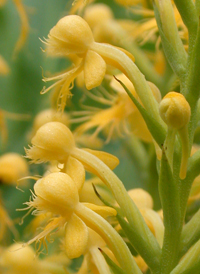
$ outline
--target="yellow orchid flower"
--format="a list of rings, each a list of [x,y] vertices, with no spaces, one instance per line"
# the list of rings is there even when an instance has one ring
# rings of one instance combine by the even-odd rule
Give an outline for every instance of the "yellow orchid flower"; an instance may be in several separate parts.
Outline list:
[[[129,29],[129,34],[141,45],[145,44],[145,43],[150,41],[154,42],[157,41],[157,48],[158,46],[158,42],[160,45],[160,39],[158,39],[158,28],[155,17],[152,18],[152,14],[154,17],[154,13],[151,12],[151,10],[148,10],[150,16],[146,18],[139,21],[133,23],[132,21],[128,24],[130,25],[121,24],[125,27]],[[179,34],[186,47],[187,47],[188,41],[188,31],[184,24],[180,15],[176,7],[173,2],[173,9],[175,20],[176,23],[179,30]],[[143,9],[141,9],[141,14],[143,14]]]
[[[75,64],[74,67],[60,75],[45,79],[45,81],[58,80],[54,84],[42,91],[43,94],[56,86],[60,87],[59,89],[58,104],[58,108],[63,111],[66,103],[66,99],[71,95],[70,90],[76,77],[84,70],[84,79],[86,87],[89,90],[100,85],[105,75],[107,65],[110,65],[120,70],[131,80],[140,99],[146,109],[151,109],[152,116],[162,124],[163,124],[162,120],[159,118],[158,105],[152,94],[151,90],[143,75],[134,63],[134,58],[130,53],[123,49],[112,46],[108,44],[98,43],[94,41],[92,32],[88,24],[80,17],[76,15],[69,15],[59,20],[56,26],[51,29],[47,39],[44,42],[47,46],[45,51],[51,55],[58,56],[70,56],[75,55],[79,57],[80,59],[79,63]]]
[[[17,185],[18,182],[17,181],[23,177],[27,176],[29,172],[28,167],[27,161],[20,155],[16,153],[6,153],[0,157],[0,179],[2,183],[10,185]]]
[[[43,178],[38,180],[34,186],[33,200],[25,203],[36,215],[47,212],[52,212],[55,216],[46,226],[43,231],[31,240],[21,246],[26,246],[36,241],[40,243],[49,237],[53,230],[65,226],[65,245],[66,253],[69,258],[76,258],[82,255],[86,250],[88,242],[88,226],[96,231],[103,238],[115,255],[121,265],[127,272],[132,271],[136,271],[137,274],[141,273],[133,260],[132,256],[126,245],[118,234],[107,221],[95,212],[96,211],[102,214],[106,211],[106,215],[116,215],[116,211],[112,208],[95,206],[89,204],[85,205],[79,202],[79,198],[78,189],[76,185],[69,175],[60,172],[50,174]],[[124,268],[125,261],[127,265]],[[92,207],[92,211],[89,207]]]
[[[21,244],[17,243],[16,243],[6,248],[1,257],[1,265],[4,269],[5,272],[2,273],[6,273],[21,274],[29,273],[33,274],[39,271],[38,267],[37,260],[35,257],[35,253],[34,250],[30,247],[28,246],[24,248],[21,248]]]
[[[68,258],[61,253],[57,254],[58,255],[49,256],[49,258],[40,259],[37,257],[35,252],[31,246],[27,246],[22,248],[22,243],[15,243],[3,249],[0,259],[0,268],[3,272],[0,273],[11,274],[26,274],[28,273],[33,274],[38,273],[53,274],[55,273],[66,274],[68,273],[63,266],[68,266],[69,262]]]
[[[107,98],[102,96],[102,105],[104,102],[110,107],[103,109],[97,109],[84,112],[80,111],[81,118],[77,117],[71,121],[74,122],[79,122],[84,118],[88,120],[77,127],[74,133],[79,136],[91,129],[96,128],[96,129],[90,138],[94,138],[102,131],[108,131],[107,136],[106,142],[110,141],[111,137],[117,133],[119,136],[123,136],[125,132],[127,134],[132,133],[144,141],[151,142],[152,138],[144,120],[136,107],[120,84],[114,79],[110,82],[110,86],[116,91],[113,95],[107,93]],[[120,74],[115,77],[123,82],[136,98],[140,101],[130,80],[123,74]],[[161,98],[160,91],[156,87],[156,86],[149,82],[149,85],[156,100],[160,102]],[[75,115],[78,116],[78,112],[75,112]],[[91,96],[95,101],[95,96]],[[83,115],[85,112],[85,116]],[[104,94],[105,97],[105,91]]]
[[[100,250],[105,250],[105,252],[107,251],[106,244],[104,240],[93,230],[89,228],[89,237],[88,242],[87,249],[84,255],[83,261],[78,272],[75,274],[80,274],[87,273],[92,270],[92,273],[99,274],[111,274],[111,271],[105,259]]]
[[[144,51],[140,49],[138,45],[134,40],[130,33],[134,27],[135,23],[131,20],[126,19],[124,20],[115,19],[114,15],[111,9],[105,4],[98,3],[87,7],[84,11],[83,18],[87,21],[93,32],[94,37],[96,42],[105,43],[109,43],[118,46],[127,50],[135,57],[135,62],[138,67],[145,76],[150,80],[159,86],[161,83],[161,79],[155,70],[152,64]]]
[[[142,234],[144,238],[148,236],[153,242],[155,239],[144,220],[138,208],[128,194],[123,184],[117,176],[112,171],[109,167],[114,168],[118,163],[117,158],[107,153],[83,149],[80,149],[76,147],[74,138],[70,130],[64,125],[58,122],[51,122],[42,126],[37,132],[32,141],[33,146],[26,150],[27,158],[31,159],[33,162],[38,163],[56,160],[60,163],[66,163],[69,156],[71,156],[81,162],[87,170],[98,176],[110,189],[118,204],[121,208],[122,212],[129,222],[132,227],[140,234]]]
[[[30,140],[33,136],[34,136],[36,132],[40,127],[46,123],[53,121],[58,121],[68,126],[69,126],[69,118],[68,114],[64,113],[59,113],[55,110],[50,108],[48,109],[43,110],[37,114],[34,120],[32,130],[29,135]]]

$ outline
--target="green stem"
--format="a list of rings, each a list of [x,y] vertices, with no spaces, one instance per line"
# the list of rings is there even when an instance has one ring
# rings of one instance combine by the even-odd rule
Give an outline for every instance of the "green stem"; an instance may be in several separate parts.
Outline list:
[[[190,145],[192,144],[194,133],[197,123],[197,118],[198,114],[197,113],[198,101],[200,94],[199,80],[200,78],[200,49],[199,51],[200,45],[200,30],[199,28],[196,38],[192,40],[192,44],[189,49],[188,62],[187,69],[187,73],[185,78],[185,82],[182,90],[181,91],[190,105],[191,109],[191,117],[189,125],[189,135]]]
[[[120,25],[117,21],[113,20],[109,20],[106,25],[106,29],[105,31],[111,34],[110,37],[115,37],[115,41],[109,41],[113,44],[113,42],[115,42],[116,45],[121,47],[129,51],[135,58],[135,62],[138,67],[148,80],[152,82],[158,86],[159,88],[162,87],[162,79],[160,75],[156,72],[154,67],[150,61],[147,57],[143,50],[140,49],[133,39],[130,40],[130,36]]]
[[[182,19],[184,23],[188,29],[189,33],[189,35],[193,35],[193,32],[194,34],[196,30],[198,25],[198,19],[196,10],[195,5],[193,1],[194,0],[174,0],[175,3],[181,15]]]
[[[153,0],[154,10],[155,16],[157,23],[162,43],[163,49],[165,53],[165,55],[171,67],[175,73],[179,78],[181,83],[184,82],[187,60],[187,54],[185,50],[182,42],[179,35],[174,14],[173,8],[171,2],[171,0]]]
[[[116,64],[116,67],[120,69],[130,80],[133,84],[137,93],[145,108],[148,112],[150,112],[154,119],[159,122],[162,126],[164,122],[162,120],[159,114],[158,104],[144,76],[137,67],[131,59],[123,52],[117,48],[112,46],[112,45],[100,43],[93,43],[90,48],[105,58],[108,58],[108,62],[110,59],[112,64],[113,60]]]
[[[161,117],[158,121],[158,119],[155,120],[153,116],[152,117],[151,112],[148,112],[138,101],[133,95],[129,89],[118,79],[114,76],[115,78],[122,86],[127,93],[130,98],[133,102],[140,112],[145,121],[148,128],[152,136],[159,146],[161,147],[165,139],[166,133],[166,125],[162,120],[162,123],[160,123]]]
[[[128,194],[123,184],[118,177],[114,174],[111,169],[99,159],[86,151],[76,148],[72,151],[71,155],[80,161],[84,164],[89,165],[94,171],[104,182],[111,190],[124,215],[127,219],[131,227],[134,229],[135,245],[136,250],[139,252],[151,269],[159,269],[159,259],[161,252],[161,250],[158,243],[146,224],[140,212]]]
[[[163,147],[163,153],[161,161],[161,165],[159,181],[159,190],[161,202],[163,210],[165,231],[164,235],[164,239],[162,251],[161,262],[161,274],[169,274],[176,265],[178,263],[178,259],[180,239],[181,231],[182,227],[181,220],[180,203],[178,186],[172,175],[172,171],[165,153],[165,149]]]
[[[104,219],[99,215],[91,210],[80,203],[79,203],[75,210],[75,212],[87,225],[88,226],[99,234],[105,241],[116,257],[116,258],[119,262],[123,270],[124,269],[125,270],[127,274],[133,273],[138,274],[142,274],[133,257],[125,242],[124,241],[114,228]]]
[[[182,213],[181,219],[184,220],[186,211],[188,198],[190,193],[191,187],[194,180],[200,173],[199,167],[200,163],[200,151],[197,151],[193,156],[189,158],[188,164],[187,175],[185,179],[184,180],[180,180],[179,184],[180,194],[180,203],[181,215]]]
[[[190,155],[190,148],[188,132],[188,127],[187,125],[185,126],[179,130],[178,131],[180,136],[182,147],[182,151],[181,164],[180,171],[179,175],[181,179],[184,179],[186,177],[187,169],[188,159]]]
[[[166,154],[170,167],[173,168],[173,159],[174,149],[176,133],[176,130],[169,128],[168,129],[166,137],[164,144],[164,148],[166,152]]]
[[[197,16],[199,16],[200,12],[200,0],[196,0],[195,2],[195,6],[197,11]]]
[[[145,76],[149,82],[150,81],[153,82],[159,89],[163,88],[162,78],[161,77],[157,72],[152,64],[142,50],[133,42],[132,41],[131,45],[128,43],[124,43],[124,40],[121,40],[121,46],[127,50],[134,55],[135,59],[135,62],[138,67]]]

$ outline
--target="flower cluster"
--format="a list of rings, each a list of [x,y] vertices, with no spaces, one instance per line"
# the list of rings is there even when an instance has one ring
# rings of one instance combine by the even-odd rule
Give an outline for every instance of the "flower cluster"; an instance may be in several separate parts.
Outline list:
[[[200,31],[199,24],[200,0],[129,0],[123,1],[117,0],[112,4],[95,3],[95,1],[77,0],[70,7],[68,14],[59,19],[40,41],[44,59],[54,59],[55,63],[44,65],[43,82],[51,84],[42,88],[41,94],[52,93],[50,98],[41,104],[37,101],[34,110],[35,117],[30,121],[23,142],[26,138],[24,158],[15,147],[16,140],[10,142],[12,135],[9,119],[22,121],[31,118],[28,114],[17,114],[0,107],[0,133],[2,142],[0,160],[0,273],[7,274],[59,274],[70,273],[85,274],[89,273],[100,274],[182,274],[199,273],[200,263],[200,202],[200,152],[199,147],[200,133],[199,129],[200,107],[199,101],[200,91],[199,83],[200,71]],[[34,85],[34,62],[30,61],[24,47],[29,27],[27,15],[21,1],[14,1],[22,22],[21,33],[14,50],[15,54],[22,51],[18,58],[23,61],[23,81],[29,79],[29,88]],[[0,76],[6,81],[6,77],[16,76],[11,61],[7,63],[0,54]],[[59,69],[54,75],[48,71],[57,69],[55,64],[61,64],[63,70]],[[27,63],[31,63],[31,78],[25,70]],[[14,197],[15,187],[23,192]],[[16,214],[12,211],[10,205],[15,203]],[[0,1],[0,7],[6,7],[6,1]],[[24,195],[30,195],[29,201]],[[18,230],[17,222],[22,226]],[[26,94],[27,100],[32,100]]]

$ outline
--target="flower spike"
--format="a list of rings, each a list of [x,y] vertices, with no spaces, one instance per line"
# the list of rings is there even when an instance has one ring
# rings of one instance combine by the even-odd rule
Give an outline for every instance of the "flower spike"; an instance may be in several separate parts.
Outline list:
[[[104,152],[102,159],[105,159],[106,165],[101,159],[101,152],[95,153],[97,155],[94,155],[89,151],[77,148],[74,141],[71,131],[64,125],[58,122],[51,122],[42,126],[37,132],[32,141],[33,146],[26,150],[27,158],[30,158],[34,162],[38,163],[54,160],[63,163],[67,161],[69,156],[71,156],[79,161],[84,165],[86,169],[100,177],[105,184],[109,187],[123,212],[124,216],[126,216],[131,226],[133,226],[135,231],[135,236],[136,243],[138,235],[142,235],[141,239],[136,246],[137,250],[148,259],[148,252],[155,254],[155,259],[160,250],[160,248],[156,240],[146,224],[140,212],[128,194],[123,184],[117,176],[112,171],[109,166],[113,166],[113,161],[112,157],[107,157]],[[114,166],[116,163],[116,157],[114,157]]]

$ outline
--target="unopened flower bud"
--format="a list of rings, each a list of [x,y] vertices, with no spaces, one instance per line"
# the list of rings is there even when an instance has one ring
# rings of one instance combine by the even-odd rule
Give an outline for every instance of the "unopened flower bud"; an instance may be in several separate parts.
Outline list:
[[[128,193],[131,198],[137,206],[139,208],[148,208],[152,209],[153,207],[153,200],[150,194],[146,191],[140,188],[136,188],[128,191]]]
[[[188,157],[190,156],[190,150],[188,132],[188,124],[190,120],[191,113],[191,109],[189,104],[183,95],[179,93],[175,92],[169,92],[162,100],[159,108],[161,117],[168,126],[168,135],[165,141],[165,145],[168,150],[167,155],[168,153],[168,160],[172,166],[173,153],[174,147],[174,131],[178,131],[181,140],[182,146],[182,155],[180,171],[179,175],[182,180],[186,177]]]
[[[107,5],[99,3],[99,4],[92,5],[87,7],[84,14],[84,19],[87,21],[91,28],[93,28],[98,25],[98,24],[114,18],[113,12],[112,11]]]
[[[6,184],[16,184],[19,179],[23,177],[28,175],[28,165],[25,159],[20,155],[16,153],[6,153],[0,157],[0,181]]]
[[[89,47],[94,41],[92,32],[89,26],[86,21],[79,16],[75,15],[70,15],[62,18],[58,22],[50,31],[47,41],[47,52],[51,54],[58,55],[81,54],[85,53]]]
[[[27,156],[27,158],[29,158],[34,162],[44,162],[48,161],[55,160],[62,162],[66,160],[69,155],[70,151],[75,147],[75,143],[73,135],[69,129],[63,124],[59,122],[50,122],[40,127],[31,141],[33,146],[29,149],[26,150]]]
[[[164,121],[170,128],[179,130],[189,123],[191,112],[190,106],[183,95],[179,93],[175,92],[169,92],[162,100],[159,107],[160,113],[161,116]]]
[[[34,120],[33,126],[33,130],[31,134],[33,138],[33,136],[40,127],[49,122],[55,121],[60,122],[66,125],[69,125],[69,117],[65,112],[63,113],[57,112],[56,110],[52,109],[49,108],[42,111],[37,114]]]
[[[34,267],[34,272],[36,271],[37,273],[35,266],[36,266],[36,262],[35,253],[31,246],[27,246],[23,248],[22,249],[22,244],[18,243],[15,243],[10,246],[3,252],[1,260],[2,260],[2,264],[5,268],[10,270],[11,272],[7,271],[10,273],[30,273],[30,272]]]
[[[37,197],[36,199],[42,199],[42,206],[43,206],[45,210],[56,213],[57,214],[66,215],[76,206],[79,201],[78,189],[73,181],[70,176],[64,173],[59,172],[55,172],[48,175],[38,180],[34,186],[34,190]]]

